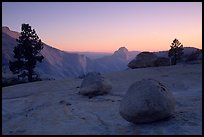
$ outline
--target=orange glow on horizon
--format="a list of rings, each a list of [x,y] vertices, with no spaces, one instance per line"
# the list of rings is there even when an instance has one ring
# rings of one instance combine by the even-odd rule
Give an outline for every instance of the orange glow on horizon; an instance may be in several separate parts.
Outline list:
[[[152,52],[169,50],[171,44],[174,39],[175,38],[167,39],[161,39],[153,40],[153,38],[146,41],[145,40],[141,42],[131,40],[130,42],[124,42],[121,40],[115,42],[111,41],[103,42],[105,41],[89,43],[83,43],[65,42],[59,41],[61,42],[57,42],[53,40],[48,39],[44,39],[44,41],[43,42],[51,46],[59,49],[64,51],[75,52],[105,52],[112,53],[117,50],[121,47],[125,47],[129,50],[127,51],[148,51]],[[198,46],[199,44],[199,42],[188,40],[189,39],[185,40],[177,37],[174,37],[176,38],[182,43],[184,47],[193,47],[197,48],[202,49],[202,45]],[[202,38],[199,39],[202,41]]]
[[[18,30],[20,33],[20,25],[25,22],[30,24],[36,31],[42,41],[47,44],[58,49],[66,51],[78,51],[101,52],[113,52],[121,47],[125,47],[130,51],[156,51],[169,50],[172,42],[176,37],[185,47],[194,47],[202,49],[202,2],[101,2],[93,2],[89,3],[77,2],[55,2],[57,3],[47,2],[43,3],[39,2],[31,3],[27,2],[27,3],[4,2],[2,5],[2,25],[7,26],[12,30]]]

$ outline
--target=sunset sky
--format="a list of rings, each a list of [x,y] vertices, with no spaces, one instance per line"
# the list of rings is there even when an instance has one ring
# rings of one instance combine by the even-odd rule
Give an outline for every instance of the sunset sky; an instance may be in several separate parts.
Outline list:
[[[112,52],[116,50],[120,47],[125,46],[130,51],[136,50],[139,51],[151,51],[168,50],[172,41],[176,38],[185,46],[192,46],[202,49],[202,2],[106,2],[46,2],[2,2],[2,25],[7,26],[12,30],[20,32],[22,23],[29,23],[33,29],[34,28],[42,41],[49,45],[65,51],[83,51],[106,52]]]

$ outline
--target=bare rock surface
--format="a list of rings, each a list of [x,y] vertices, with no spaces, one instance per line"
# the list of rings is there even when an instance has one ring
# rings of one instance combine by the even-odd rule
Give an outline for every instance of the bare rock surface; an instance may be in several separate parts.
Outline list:
[[[111,81],[112,89],[110,93],[104,96],[97,96],[90,99],[84,96],[78,95],[78,87],[81,85],[82,79],[71,79],[51,81],[43,81],[17,85],[2,88],[2,135],[24,135],[28,134],[35,135],[91,135],[95,134],[100,135],[176,135],[202,135],[202,64],[188,64],[186,65],[166,66],[162,67],[133,69],[107,74],[103,76]],[[144,124],[134,124],[127,121],[120,116],[119,109],[120,103],[129,87],[131,85],[135,82],[148,78],[154,78],[167,86],[174,96],[176,101],[175,111],[173,116],[166,120]]]

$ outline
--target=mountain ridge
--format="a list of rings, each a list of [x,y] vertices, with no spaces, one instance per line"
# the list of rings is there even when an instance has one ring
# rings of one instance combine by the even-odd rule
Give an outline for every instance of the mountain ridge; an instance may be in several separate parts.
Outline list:
[[[97,71],[102,73],[106,72],[122,70],[126,68],[127,66],[126,54],[129,54],[126,52],[123,56],[119,56],[118,52],[122,50],[118,50],[113,54],[109,54],[96,59],[91,59],[86,56],[82,54],[66,52],[56,48],[43,43],[44,44],[44,48],[42,49],[41,54],[45,57],[42,63],[37,63],[36,67],[36,71],[44,78],[49,79],[63,79],[69,77],[76,77],[84,75],[89,72]],[[11,78],[12,74],[9,70],[8,61],[14,59],[13,56],[13,49],[17,44],[15,39],[17,39],[20,35],[20,33],[11,30],[7,27],[2,27],[2,42],[3,40],[2,49],[3,52],[2,56],[3,68],[3,72],[2,70],[3,77],[8,77],[7,73]],[[97,62],[101,60],[101,63]]]
[[[139,51],[130,51],[125,47],[121,47],[112,54],[100,55],[100,57],[96,57],[96,55],[91,57],[87,57],[86,54],[82,54],[75,52],[69,52],[61,50],[51,46],[44,43],[44,47],[42,51],[41,52],[44,57],[45,57],[42,63],[38,63],[36,66],[36,70],[40,75],[43,79],[63,79],[69,77],[77,77],[85,75],[90,72],[98,72],[102,73],[113,72],[128,69],[127,64],[133,59],[141,52]],[[19,37],[20,33],[11,30],[7,27],[3,26],[5,27],[2,27],[2,74],[3,78],[11,77],[13,76],[9,69],[8,63],[9,61],[15,59],[13,58],[14,52],[13,54],[13,49],[17,44],[15,39]],[[153,52],[158,56],[162,56],[167,57],[168,55],[168,51],[160,51],[158,52]],[[196,50],[198,48],[190,47],[184,48],[184,52],[189,53]]]

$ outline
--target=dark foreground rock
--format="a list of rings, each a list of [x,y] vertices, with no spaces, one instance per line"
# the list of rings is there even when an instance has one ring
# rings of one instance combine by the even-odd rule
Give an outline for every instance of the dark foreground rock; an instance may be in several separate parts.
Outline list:
[[[170,59],[165,57],[159,57],[155,60],[154,65],[158,67],[159,66],[170,66]]]
[[[135,59],[134,59],[128,63],[128,67],[133,69],[138,68],[152,67],[156,65],[154,63],[157,58],[157,55],[153,53],[149,52],[141,52],[141,53],[137,55]]]

